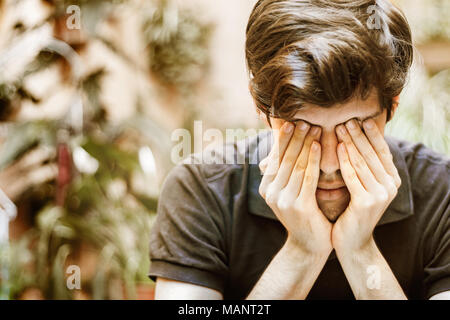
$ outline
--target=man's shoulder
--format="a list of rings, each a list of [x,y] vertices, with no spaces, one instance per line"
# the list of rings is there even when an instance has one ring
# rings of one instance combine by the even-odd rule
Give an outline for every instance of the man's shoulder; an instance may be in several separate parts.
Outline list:
[[[238,170],[242,170],[245,166],[252,165],[257,165],[267,153],[270,148],[271,142],[271,132],[267,130],[258,130],[255,134],[238,140],[234,140],[219,144],[215,143],[208,146],[201,152],[191,154],[187,158],[177,165],[176,171],[180,171],[179,167],[185,167],[200,173],[205,180],[210,181],[223,177],[228,173]]]
[[[410,170],[421,170],[419,169],[428,170],[432,169],[444,173],[449,173],[450,165],[450,158],[446,155],[437,152],[421,143],[407,141],[394,138],[388,136],[388,141],[390,145],[395,145],[398,149],[400,153],[405,160]]]
[[[434,165],[441,166],[445,168],[449,169],[450,163],[450,159],[447,155],[437,152],[430,148],[419,142],[412,142],[391,137],[388,137],[390,143],[395,144],[398,148],[404,157],[407,163],[418,162],[425,162]]]
[[[413,190],[424,192],[430,190],[431,187],[437,192],[436,188],[443,192],[448,192],[450,185],[450,158],[443,154],[437,152],[426,146],[422,143],[417,143],[388,137],[387,140],[390,146],[395,148],[400,155],[405,161]]]

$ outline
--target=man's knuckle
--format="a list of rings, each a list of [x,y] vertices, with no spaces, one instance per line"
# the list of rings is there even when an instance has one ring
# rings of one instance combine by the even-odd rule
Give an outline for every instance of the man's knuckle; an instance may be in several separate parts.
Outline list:
[[[314,181],[314,175],[312,173],[308,172],[305,174],[304,181],[307,183],[312,183],[310,182]]]
[[[269,207],[273,209],[276,208],[277,203],[276,199],[275,199],[272,197],[266,197],[266,202]]]
[[[305,209],[306,211],[307,204],[303,203],[305,202],[299,199],[294,204],[294,209],[297,214],[302,214],[302,211],[303,213]]]
[[[280,130],[280,135],[279,133],[280,140],[289,140],[291,137],[291,133],[289,133],[283,130]]]
[[[376,203],[375,199],[373,197],[369,196],[363,196],[361,199],[361,206],[365,209],[370,209],[374,207]]]
[[[362,158],[358,157],[354,160],[354,164],[355,168],[359,169],[360,170],[364,168],[365,167],[365,163]]]
[[[305,169],[305,165],[301,162],[303,161],[298,161],[296,164],[294,169],[297,173],[302,174],[304,173],[306,168]]]
[[[363,134],[361,130],[359,129],[361,128],[354,128],[356,129],[351,129],[351,131],[353,134],[356,140],[357,139],[362,139],[364,135]]]
[[[394,188],[396,188],[396,183],[395,178],[392,177],[388,175],[388,177],[386,179],[386,186],[388,190],[390,190]]]
[[[389,198],[389,196],[388,191],[383,188],[380,188],[378,192],[377,193],[377,200],[380,202],[384,202],[388,200]]]
[[[389,149],[390,148],[384,147],[381,149],[381,153],[382,157],[383,157],[389,161],[393,161],[393,157]]]
[[[291,163],[291,165],[294,161],[295,163],[296,157],[292,152],[288,152],[290,153],[286,153],[285,157],[284,155],[284,159],[283,161],[287,163]]]
[[[307,134],[307,131],[300,130],[296,130],[294,136],[295,141],[303,141],[305,138]]]
[[[277,161],[275,160],[279,159],[280,155],[281,151],[280,153],[279,147],[274,147],[271,151],[269,155],[270,159],[272,160],[270,161]]]
[[[398,191],[397,187],[396,187],[392,188],[392,189],[390,193],[392,199],[396,197],[398,193]]]
[[[279,198],[277,202],[277,206],[280,211],[289,211],[291,209],[291,205],[287,199],[285,198]]]
[[[392,181],[389,181],[387,186],[387,190],[390,197],[392,197],[392,198],[396,196],[398,191],[398,188],[393,178]]]
[[[261,171],[263,171],[267,168],[268,162],[266,159],[267,159],[267,158],[263,160],[259,163],[259,167]]]
[[[278,195],[279,197],[278,191],[274,185],[272,184],[267,188],[266,195],[266,201],[267,203],[272,205],[276,205],[278,201]]]
[[[355,181],[357,179],[357,175],[355,171],[351,170],[352,171],[347,172],[347,176],[350,181]]]
[[[401,186],[402,182],[402,181],[399,175],[397,174],[399,173],[397,173],[394,178],[394,182],[396,187],[399,188]]]
[[[266,186],[264,184],[260,184],[258,191],[260,195],[264,198],[266,197]]]
[[[378,157],[372,152],[370,152],[366,155],[367,157],[368,163],[376,163],[378,161]]]
[[[342,162],[342,164],[343,166],[348,168],[350,166],[350,162],[348,158],[346,157],[341,160]]]
[[[267,204],[271,206],[275,206],[277,203],[277,198],[272,194],[267,194],[266,196],[266,200]]]

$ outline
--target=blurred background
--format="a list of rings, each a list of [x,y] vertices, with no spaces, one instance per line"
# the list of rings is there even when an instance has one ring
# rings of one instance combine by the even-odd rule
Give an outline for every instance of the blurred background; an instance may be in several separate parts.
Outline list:
[[[146,276],[149,267],[148,236],[154,219],[160,186],[169,170],[175,165],[170,156],[173,145],[171,134],[177,127],[193,131],[194,120],[202,120],[203,129],[212,128],[263,128],[248,91],[248,81],[244,55],[245,29],[250,12],[256,0],[69,0],[0,0],[0,299],[153,299],[154,285]],[[413,30],[417,58],[407,87],[402,94],[398,113],[388,126],[388,134],[413,141],[419,141],[439,152],[450,155],[450,0],[394,0],[405,12]],[[81,272],[79,279],[70,266],[77,266]]]

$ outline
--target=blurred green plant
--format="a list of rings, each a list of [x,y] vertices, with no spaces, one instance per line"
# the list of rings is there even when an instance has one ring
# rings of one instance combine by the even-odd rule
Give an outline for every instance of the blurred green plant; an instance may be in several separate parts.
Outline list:
[[[394,2],[398,3],[407,16],[412,30],[414,39],[416,43],[423,43],[435,41],[450,41],[450,21],[449,17],[450,7],[450,2],[447,0],[395,0]]]
[[[41,209],[36,213],[36,225],[26,236],[11,245],[11,297],[16,298],[28,287],[38,287],[46,298],[57,299],[73,299],[73,293],[65,285],[67,258],[85,243],[98,250],[101,259],[109,259],[107,264],[99,262],[97,272],[91,280],[96,284],[82,284],[88,287],[93,298],[98,299],[111,298],[110,282],[116,280],[124,281],[124,297],[136,298],[135,285],[140,282],[150,282],[145,276],[149,265],[147,241],[141,237],[149,234],[152,216],[156,209],[157,200],[133,188],[133,180],[137,175],[145,176],[138,158],[139,146],[145,145],[145,134],[138,135],[132,142],[135,146],[134,150],[123,146],[128,137],[131,126],[114,127],[107,122],[101,105],[96,105],[86,122],[83,136],[75,136],[66,140],[72,150],[80,148],[99,164],[94,172],[75,172],[68,188],[63,206],[58,206],[55,202],[55,179],[45,183],[51,188],[40,185],[32,187],[21,196],[20,203],[38,197],[43,200],[40,204]],[[0,151],[0,168],[5,168],[32,149],[44,146],[58,148],[58,132],[63,125],[60,121],[48,121],[42,120],[17,124],[10,129],[8,136]],[[100,81],[99,75],[92,77],[83,85],[86,95],[91,97],[91,103],[98,101],[101,85],[92,83]],[[43,190],[47,190],[48,194],[42,197]]]
[[[176,6],[175,2],[170,0],[162,0],[154,10],[150,11],[149,17],[145,19],[143,25],[143,36],[148,48],[150,68],[153,74],[159,81],[165,85],[169,85],[174,88],[188,91],[203,78],[210,65],[209,42],[213,29],[213,25],[206,23],[201,23],[193,12],[186,10],[179,10]]]
[[[36,214],[36,226],[23,238],[12,244],[11,275],[13,286],[11,291],[12,297],[17,297],[28,287],[38,287],[47,299],[73,299],[73,292],[66,287],[66,269],[68,265],[67,259],[70,254],[75,254],[84,243],[98,251],[99,255],[96,272],[91,279],[82,276],[82,289],[87,288],[93,299],[122,298],[120,292],[111,297],[110,282],[116,279],[124,281],[124,296],[131,298],[136,298],[135,284],[150,281],[145,277],[149,266],[148,251],[148,243],[141,235],[149,235],[152,219],[151,212],[155,212],[155,206],[149,206],[139,199],[148,198],[144,195],[135,196],[131,186],[132,173],[141,170],[136,155],[121,151],[112,143],[97,143],[88,138],[81,146],[91,154],[98,157],[100,165],[95,175],[79,174],[73,180],[67,193],[66,204],[62,207],[54,205],[52,200]],[[24,272],[31,267],[34,272]]]
[[[149,261],[147,240],[157,204],[158,186],[155,173],[144,172],[143,165],[142,148],[152,149],[159,158],[159,170],[168,172],[172,163],[169,159],[170,138],[159,123],[143,116],[139,102],[142,97],[135,97],[138,105],[134,116],[120,123],[110,123],[101,98],[102,80],[106,73],[103,69],[93,70],[75,83],[66,83],[79,92],[83,107],[82,131],[71,125],[70,113],[60,119],[16,122],[15,117],[25,101],[41,102],[26,91],[25,83],[29,76],[45,70],[56,64],[66,80],[74,71],[60,55],[41,50],[23,69],[14,80],[0,78],[0,121],[9,121],[6,137],[0,146],[0,174],[24,159],[35,150],[46,147],[54,151],[41,165],[57,164],[57,174],[25,188],[14,202],[25,207],[21,214],[29,214],[33,225],[21,238],[11,243],[9,258],[9,281],[11,298],[20,298],[29,290],[37,290],[44,299],[77,299],[80,292],[69,290],[66,285],[66,267],[84,261],[85,247],[93,248],[95,259],[94,273],[82,276],[82,293],[89,298],[106,299],[136,298],[139,283],[151,283],[147,276]],[[145,3],[145,8],[156,14],[149,20],[144,18],[142,39],[146,39],[152,62],[152,70],[165,86],[192,87],[200,78],[200,73],[196,71],[205,67],[208,61],[207,38],[209,28],[195,19],[194,15],[176,11],[177,25],[169,25],[161,15],[173,3],[162,0]],[[68,42],[75,49],[93,40],[102,42],[116,56],[134,70],[142,70],[120,47],[97,34],[97,25],[110,17],[110,13],[125,1],[69,1],[45,0],[53,9],[53,13],[35,26],[26,27],[19,20],[13,33],[24,35],[42,26],[53,25],[56,38],[67,41],[63,22],[67,5],[80,5],[85,28],[75,36],[75,43]],[[21,167],[13,178],[25,174]],[[71,108],[77,105],[71,102]]]
[[[387,134],[411,141],[423,143],[438,152],[450,155],[450,71],[444,61],[438,68],[434,67],[433,70],[427,70],[419,51],[415,51],[415,63],[411,70],[408,82],[400,97],[400,104],[395,116],[388,124],[386,130]],[[446,0],[395,0],[405,13],[412,30],[413,40],[416,45],[421,45],[424,49],[428,46],[446,49],[450,40],[450,21],[449,17],[450,7],[450,2]],[[431,55],[440,59],[439,51]]]
[[[428,76],[424,68],[416,65],[413,69],[407,86],[401,95],[399,107],[394,117],[388,124],[386,130],[387,134],[414,142],[421,142],[439,152],[445,154],[450,155],[450,108],[449,104],[450,98],[450,69],[444,70],[432,77]]]

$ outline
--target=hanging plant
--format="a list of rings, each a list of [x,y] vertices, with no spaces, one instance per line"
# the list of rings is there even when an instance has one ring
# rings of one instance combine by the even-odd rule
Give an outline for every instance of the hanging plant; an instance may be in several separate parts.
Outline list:
[[[150,69],[152,74],[164,85],[181,89],[190,89],[203,79],[208,69],[210,62],[209,43],[213,27],[211,24],[201,23],[194,13],[188,10],[179,10],[173,1],[169,0],[160,0],[157,7],[143,23],[143,36],[148,49]]]

